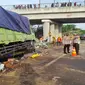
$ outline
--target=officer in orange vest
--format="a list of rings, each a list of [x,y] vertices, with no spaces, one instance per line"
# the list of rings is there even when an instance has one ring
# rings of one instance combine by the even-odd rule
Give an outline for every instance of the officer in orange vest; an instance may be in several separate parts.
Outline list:
[[[61,37],[58,37],[57,40],[57,44],[58,46],[61,45],[62,41]]]

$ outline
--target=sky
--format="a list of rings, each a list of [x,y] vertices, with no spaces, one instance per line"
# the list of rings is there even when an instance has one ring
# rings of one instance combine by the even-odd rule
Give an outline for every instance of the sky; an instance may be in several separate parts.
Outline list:
[[[0,3],[0,5],[11,5],[24,4],[34,4],[37,3],[35,4],[39,3],[39,0],[1,0]],[[85,0],[44,0],[40,0],[40,3],[53,3],[54,1],[57,2],[69,2],[69,1],[73,2],[77,1],[75,2],[83,3],[83,1],[85,1]],[[76,25],[76,26],[84,30],[85,30],[85,23],[81,23],[81,24],[78,23],[74,25]]]

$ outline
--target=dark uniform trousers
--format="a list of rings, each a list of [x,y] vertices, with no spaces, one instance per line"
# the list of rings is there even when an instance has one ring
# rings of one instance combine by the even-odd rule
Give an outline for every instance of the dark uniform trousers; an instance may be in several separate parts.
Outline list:
[[[78,43],[74,43],[73,46],[75,49],[78,56],[79,53],[79,44]]]
[[[69,53],[70,44],[65,44],[64,47],[64,53]]]

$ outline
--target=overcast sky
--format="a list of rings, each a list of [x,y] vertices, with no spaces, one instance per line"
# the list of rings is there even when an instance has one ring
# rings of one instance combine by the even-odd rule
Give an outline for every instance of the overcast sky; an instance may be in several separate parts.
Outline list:
[[[39,0],[0,0],[0,5],[8,5],[21,4],[28,4],[39,3]],[[54,2],[54,0],[40,0],[41,3],[53,3]],[[81,24],[77,24],[79,23],[75,24],[78,26],[76,27],[79,27],[85,30],[85,23]],[[55,2],[69,2],[69,0],[56,0],[55,1]],[[72,2],[76,2],[74,1],[79,2],[81,3],[82,1],[82,4],[84,0],[70,0]]]

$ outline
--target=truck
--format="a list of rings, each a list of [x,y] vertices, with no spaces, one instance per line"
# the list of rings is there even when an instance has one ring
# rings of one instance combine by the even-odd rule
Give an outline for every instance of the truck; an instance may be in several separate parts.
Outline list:
[[[0,59],[6,58],[13,57],[19,54],[23,54],[29,51],[33,51],[35,50],[34,46],[35,38],[35,34],[33,33],[31,28],[30,27],[30,22],[28,18],[14,12],[6,10],[0,6]]]

